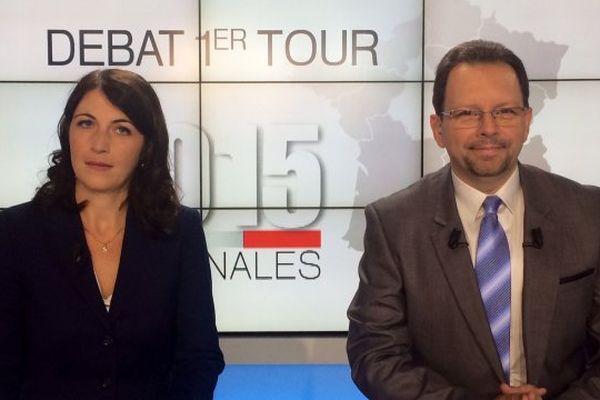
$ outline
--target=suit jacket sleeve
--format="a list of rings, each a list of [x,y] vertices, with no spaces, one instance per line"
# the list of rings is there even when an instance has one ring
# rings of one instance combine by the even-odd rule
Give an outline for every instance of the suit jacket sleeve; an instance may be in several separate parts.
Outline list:
[[[600,399],[600,259],[596,263],[595,279],[592,304],[587,320],[587,329],[584,347],[587,362],[586,369],[581,377],[569,385],[568,389],[555,398],[558,400],[591,400]],[[589,218],[582,223],[591,224],[596,230],[600,223],[600,213],[598,210],[600,207],[600,189],[595,187],[591,187],[594,196],[590,202],[596,216],[594,220]],[[594,240],[597,236],[591,236],[590,240]],[[600,246],[600,243],[595,243],[596,246]]]
[[[177,336],[173,385],[170,397],[173,400],[212,399],[218,375],[224,368],[223,356],[219,347],[217,330],[215,324],[215,317],[208,253],[199,214],[195,211],[183,208],[182,213],[183,235],[181,253],[181,267],[179,283],[177,320]]]
[[[350,321],[347,348],[353,379],[361,391],[370,399],[400,400],[417,399],[445,400],[472,399],[483,400],[478,396],[462,388],[453,386],[440,374],[424,365],[416,365],[411,353],[411,340],[407,323],[405,290],[401,269],[401,255],[396,254],[391,247],[380,218],[374,206],[369,205],[365,210],[367,224],[364,240],[364,253],[359,266],[360,284],[347,312]],[[416,240],[407,237],[399,240]]]
[[[0,398],[9,400],[18,398],[20,388],[22,361],[22,324],[20,308],[20,285],[13,261],[10,256],[10,245],[8,224],[4,213],[0,211]]]
[[[582,377],[570,385],[567,390],[557,397],[557,400],[591,400],[600,399],[600,264],[596,268],[596,278],[592,311],[588,320],[588,334],[591,345],[587,350],[588,361],[587,370]]]

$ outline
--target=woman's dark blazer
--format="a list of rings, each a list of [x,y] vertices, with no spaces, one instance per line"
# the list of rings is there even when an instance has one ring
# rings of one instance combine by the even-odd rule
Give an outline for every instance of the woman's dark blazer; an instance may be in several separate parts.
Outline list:
[[[128,213],[119,270],[110,310],[106,312],[94,275],[79,213],[56,207],[41,210],[30,202],[0,212],[0,399],[54,400],[133,399],[211,399],[218,375],[224,366],[216,329],[207,250],[198,212],[182,206],[175,231],[171,236],[156,238],[146,233],[132,212]]]

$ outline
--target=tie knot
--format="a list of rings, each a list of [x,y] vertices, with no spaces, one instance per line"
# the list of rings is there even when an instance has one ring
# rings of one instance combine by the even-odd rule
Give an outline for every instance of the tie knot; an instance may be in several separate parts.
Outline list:
[[[497,196],[487,196],[483,203],[483,207],[486,215],[493,214],[497,214],[499,207],[502,202],[500,198]]]

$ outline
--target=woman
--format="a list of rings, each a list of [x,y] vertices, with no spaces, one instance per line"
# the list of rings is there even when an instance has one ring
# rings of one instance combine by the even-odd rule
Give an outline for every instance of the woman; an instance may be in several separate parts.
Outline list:
[[[47,182],[40,187],[31,202],[10,208],[0,213],[0,399],[210,399],[224,364],[216,330],[207,250],[198,212],[179,205],[168,167],[168,134],[159,101],[151,86],[139,75],[121,69],[97,70],[83,77],[71,93],[59,124],[60,149],[52,154]]]

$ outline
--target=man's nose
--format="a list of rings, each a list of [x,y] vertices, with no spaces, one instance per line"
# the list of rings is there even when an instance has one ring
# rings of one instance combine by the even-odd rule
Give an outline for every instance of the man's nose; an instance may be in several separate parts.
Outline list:
[[[484,112],[481,116],[481,123],[480,130],[482,135],[492,135],[497,133],[497,124],[495,118],[491,112]]]

